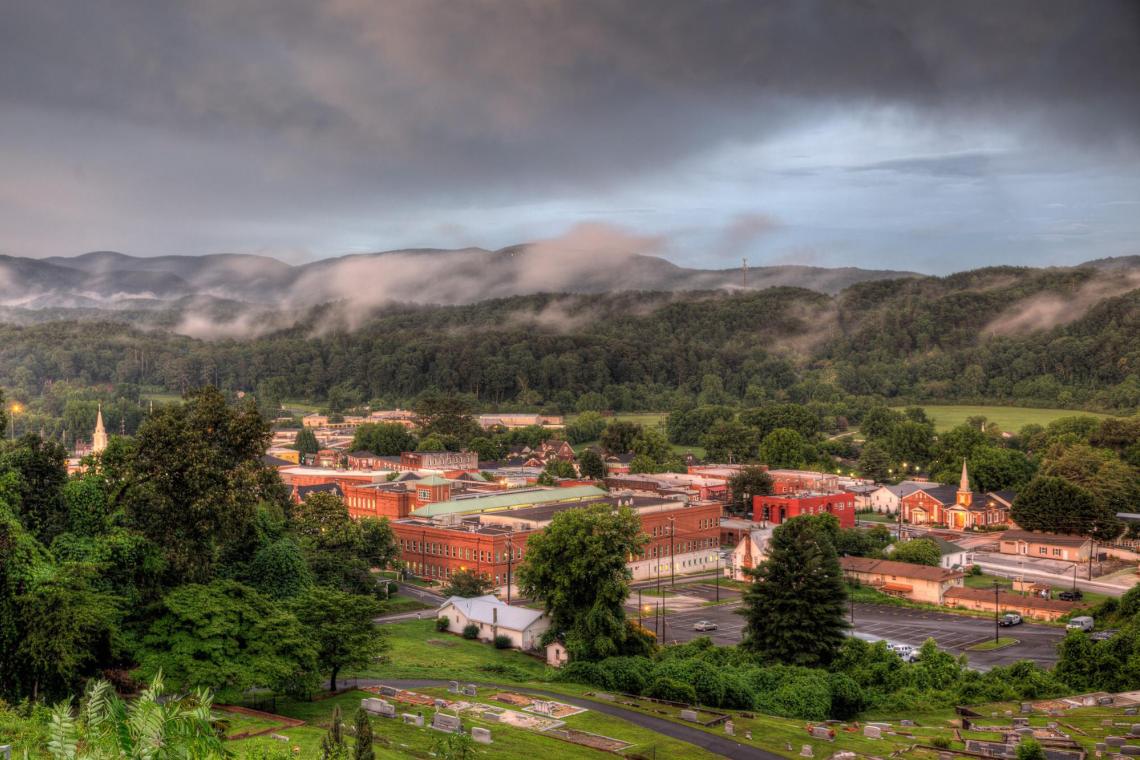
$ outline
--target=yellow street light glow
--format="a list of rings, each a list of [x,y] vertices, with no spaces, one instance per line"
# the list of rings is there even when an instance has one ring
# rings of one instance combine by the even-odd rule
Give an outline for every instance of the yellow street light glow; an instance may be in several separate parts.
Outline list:
[[[24,410],[24,406],[17,402],[13,402],[10,407],[11,413],[16,414],[21,414]]]

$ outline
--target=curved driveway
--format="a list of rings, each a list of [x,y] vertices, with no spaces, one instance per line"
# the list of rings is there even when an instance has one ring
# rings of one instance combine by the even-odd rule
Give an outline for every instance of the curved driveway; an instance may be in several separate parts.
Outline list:
[[[513,685],[478,683],[478,686],[525,693],[555,699],[559,701],[592,710],[621,719],[660,734],[689,743],[725,757],[749,760],[785,760],[782,756],[737,742],[726,736],[719,736],[694,727],[647,715],[612,704],[580,697]],[[406,689],[444,687],[449,685],[448,681],[435,679],[415,680],[385,679],[344,679],[337,683],[339,688],[386,685]]]

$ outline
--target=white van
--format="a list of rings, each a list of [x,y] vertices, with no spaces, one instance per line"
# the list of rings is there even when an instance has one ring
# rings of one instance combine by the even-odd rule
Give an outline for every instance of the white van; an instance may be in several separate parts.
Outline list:
[[[1070,630],[1081,630],[1087,632],[1092,631],[1094,627],[1094,619],[1089,616],[1080,616],[1072,618],[1066,625],[1066,628]]]

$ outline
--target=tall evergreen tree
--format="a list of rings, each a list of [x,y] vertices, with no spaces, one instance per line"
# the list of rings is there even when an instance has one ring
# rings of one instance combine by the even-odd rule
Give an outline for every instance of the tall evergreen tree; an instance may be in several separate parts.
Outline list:
[[[316,438],[315,434],[311,428],[304,427],[297,433],[292,447],[302,454],[316,454],[319,450],[319,443]]]
[[[744,595],[744,603],[740,613],[747,618],[745,636],[742,646],[770,661],[812,667],[829,664],[838,652],[848,627],[844,614],[847,594],[832,537],[836,534],[838,526],[833,515],[797,517],[777,527],[773,534],[769,557],[753,571],[754,582]]]
[[[336,705],[332,713],[330,727],[321,742],[320,749],[321,760],[347,760],[348,752],[343,733],[343,721],[340,706]]]
[[[355,742],[353,760],[374,760],[375,756],[373,745],[373,732],[371,720],[367,712],[362,709],[358,709],[355,716]]]

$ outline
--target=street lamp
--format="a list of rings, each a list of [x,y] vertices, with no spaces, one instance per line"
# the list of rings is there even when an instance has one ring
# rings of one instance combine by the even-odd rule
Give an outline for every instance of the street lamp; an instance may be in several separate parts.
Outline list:
[[[10,436],[14,441],[15,435],[15,417],[24,411],[24,406],[18,402],[13,402],[10,406]]]

